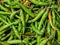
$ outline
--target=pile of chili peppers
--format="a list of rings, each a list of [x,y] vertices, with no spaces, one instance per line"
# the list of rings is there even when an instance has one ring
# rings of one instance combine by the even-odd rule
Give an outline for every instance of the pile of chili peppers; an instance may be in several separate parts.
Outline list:
[[[60,0],[0,0],[0,45],[60,45]]]

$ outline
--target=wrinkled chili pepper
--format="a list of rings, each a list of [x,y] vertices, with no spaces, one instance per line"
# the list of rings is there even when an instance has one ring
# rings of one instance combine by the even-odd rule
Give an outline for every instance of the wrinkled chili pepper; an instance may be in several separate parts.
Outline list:
[[[0,0],[1,3],[3,1],[1,0]]]
[[[31,2],[29,2],[25,5],[28,7],[33,3]]]

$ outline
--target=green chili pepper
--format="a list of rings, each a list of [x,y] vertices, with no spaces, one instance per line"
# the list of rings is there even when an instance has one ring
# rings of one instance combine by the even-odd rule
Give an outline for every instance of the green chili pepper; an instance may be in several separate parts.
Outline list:
[[[0,17],[0,21],[1,21],[6,24],[7,24],[6,20],[4,20],[4,19]]]
[[[47,43],[48,39],[44,39],[46,40],[41,41],[40,45],[45,45]]]
[[[55,30],[54,32],[52,28],[51,30],[51,34],[48,39],[48,40],[52,40],[55,36]]]
[[[10,19],[12,19],[16,13],[20,11],[19,9],[18,11],[12,12],[11,16],[10,14]]]
[[[12,34],[10,33],[5,36],[6,37],[1,38],[2,42],[4,40]]]
[[[43,15],[39,23],[38,29],[40,30],[41,27],[43,23],[47,17],[49,9],[47,9],[45,13]]]
[[[51,45],[49,40],[47,43],[47,45]]]
[[[15,34],[18,38],[20,38],[19,34],[17,30],[13,24],[12,26],[13,30]],[[11,23],[9,19],[8,18],[9,23]]]
[[[59,23],[60,22],[56,21],[57,26],[60,27]]]
[[[0,41],[1,39],[1,38],[5,36],[5,34],[1,34],[3,35],[0,35]]]
[[[28,44],[32,45],[37,42],[36,41],[36,40],[34,40],[30,43]]]
[[[20,14],[22,23],[23,29],[23,34],[25,30],[25,24],[24,15],[22,10],[20,10]]]
[[[60,21],[60,11],[57,11],[60,9],[58,8],[59,6],[57,2],[60,2],[57,0],[58,1],[54,0],[0,0],[0,45],[60,45],[60,23],[59,25]]]
[[[8,15],[12,13],[8,12],[0,11],[0,15],[1,14],[7,15],[8,13]]]
[[[33,12],[25,6],[23,4],[19,3],[23,10],[32,17],[34,17],[35,16]]]
[[[19,21],[16,20],[15,22],[5,25],[1,27],[0,26],[0,31],[1,31],[14,24],[17,24]]]
[[[60,30],[56,31],[58,32],[58,41],[60,41]]]
[[[25,25],[24,15],[22,10],[20,10],[20,13],[22,24],[24,27]]]
[[[26,13],[26,23],[28,21],[29,17],[28,13],[27,15]]]
[[[2,19],[6,20],[7,17],[3,15],[0,15],[0,19],[1,17]]]
[[[6,42],[0,42],[1,45],[11,45]]]
[[[1,31],[12,25],[13,23],[5,25],[1,27],[0,26],[0,31]]]
[[[8,9],[4,7],[0,4],[0,9],[5,10],[3,11],[8,11]]]
[[[8,42],[3,42],[4,44],[2,45],[11,45],[7,43]]]
[[[32,1],[34,0],[30,0],[31,2],[37,5],[48,5],[50,3],[45,2],[41,2],[36,0]]]
[[[40,35],[43,35],[45,31],[45,28],[43,27],[40,32]]]
[[[4,32],[6,32],[7,30],[5,30],[0,33],[1,36]],[[4,20],[3,21],[5,24],[8,24],[6,21],[4,22]],[[6,22],[6,23],[5,22]]]
[[[36,20],[35,25],[36,29],[38,29],[38,22]]]
[[[0,22],[0,27],[3,23],[4,22]]]
[[[33,31],[34,31],[38,34],[40,34],[40,31],[38,29],[37,30],[33,24],[31,24]]]
[[[19,19],[21,18],[17,15],[14,16]]]
[[[1,30],[0,35],[4,34],[4,32],[8,31],[6,30],[3,31],[2,32]]]
[[[34,22],[39,19],[42,15],[44,13],[45,9],[44,9],[40,11],[35,18],[27,22],[30,22],[28,23]]]
[[[13,39],[13,35],[11,35],[8,40],[9,41]]]
[[[41,37],[39,36],[37,36],[37,45],[41,45],[40,44]]]
[[[22,43],[22,41],[20,40],[10,40],[12,41],[7,41],[7,43],[11,44]]]
[[[19,34],[15,27],[13,26],[12,25],[13,31],[14,29],[15,35],[19,38],[20,38]]]
[[[55,14],[54,10],[52,10],[53,22],[54,26],[55,24]]]
[[[18,32],[20,32],[22,27],[20,22],[18,25]]]
[[[47,35],[50,36],[51,30],[51,28],[49,23],[48,21],[47,28]]]

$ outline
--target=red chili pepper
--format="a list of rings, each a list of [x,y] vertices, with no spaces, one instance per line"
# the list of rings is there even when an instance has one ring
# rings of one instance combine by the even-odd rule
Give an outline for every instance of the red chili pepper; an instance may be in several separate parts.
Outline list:
[[[0,0],[1,3],[3,1],[1,0]]]
[[[22,5],[26,0],[21,0]]]
[[[28,7],[33,3],[31,2],[29,2],[25,5]]]

